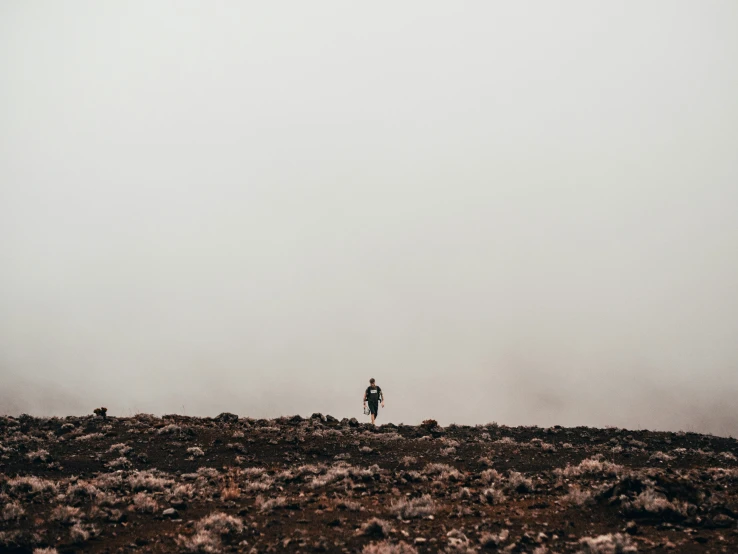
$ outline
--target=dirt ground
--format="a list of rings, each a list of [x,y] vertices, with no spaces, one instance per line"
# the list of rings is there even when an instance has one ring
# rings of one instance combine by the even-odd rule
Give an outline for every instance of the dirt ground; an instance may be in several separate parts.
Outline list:
[[[0,552],[94,552],[363,552],[367,554],[406,554],[442,551],[460,553],[493,551],[538,553],[738,552],[738,442],[733,439],[689,433],[634,431],[621,429],[510,427],[495,424],[439,427],[431,420],[420,426],[371,425],[317,414],[260,421],[224,413],[216,418],[138,415],[134,417],[0,418]]]

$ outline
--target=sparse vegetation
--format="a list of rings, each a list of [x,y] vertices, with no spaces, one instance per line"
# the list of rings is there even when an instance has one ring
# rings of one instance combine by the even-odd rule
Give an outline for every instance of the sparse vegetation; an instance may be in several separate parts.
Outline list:
[[[418,498],[408,499],[403,499],[392,503],[390,512],[404,519],[421,518],[430,515],[435,514],[437,507],[431,496],[427,494]]]
[[[324,416],[305,419],[250,420],[229,414],[219,419],[186,418],[174,415],[162,419],[144,414],[129,418],[22,419],[0,418],[0,550],[31,552],[45,545],[63,552],[96,550],[116,533],[118,543],[158,552],[300,551],[408,553],[421,552],[465,553],[491,550],[543,554],[605,554],[632,552],[638,542],[675,551],[694,551],[695,536],[738,552],[735,511],[738,443],[732,439],[695,435],[608,430],[489,426],[387,426],[372,429],[357,422]],[[600,536],[584,531],[592,529],[609,531]],[[675,534],[674,528],[692,530]]]
[[[377,538],[383,538],[389,536],[392,529],[391,525],[387,521],[374,517],[360,526],[360,533],[366,536]]]
[[[585,537],[580,540],[582,548],[579,552],[582,554],[633,554],[637,552],[637,548],[632,544],[631,540],[628,536],[619,533],[613,534],[601,535],[597,537]]]

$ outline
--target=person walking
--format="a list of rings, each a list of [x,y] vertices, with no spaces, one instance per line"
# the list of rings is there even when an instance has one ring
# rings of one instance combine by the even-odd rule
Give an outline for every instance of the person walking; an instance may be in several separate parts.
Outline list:
[[[371,416],[371,422],[373,426],[378,413],[379,402],[384,409],[384,396],[381,387],[375,385],[375,378],[370,378],[370,385],[366,390],[363,399],[365,409],[368,403]]]

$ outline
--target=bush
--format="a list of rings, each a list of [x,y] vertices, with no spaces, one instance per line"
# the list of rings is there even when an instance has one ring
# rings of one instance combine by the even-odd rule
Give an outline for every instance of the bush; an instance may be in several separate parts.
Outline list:
[[[484,490],[480,495],[480,501],[486,503],[494,505],[500,504],[504,502],[506,498],[502,491],[498,490],[493,487]]]
[[[256,505],[260,510],[262,512],[269,512],[273,510],[281,507],[286,504],[286,498],[283,496],[267,499],[260,495],[256,498]]]
[[[480,542],[483,548],[496,548],[506,541],[509,535],[509,530],[503,529],[501,532],[496,534],[488,533],[483,534],[480,538]]]
[[[197,522],[196,527],[198,531],[204,530],[216,533],[220,535],[241,533],[243,529],[243,523],[241,519],[221,512],[215,512],[203,518]]]
[[[430,515],[435,514],[436,510],[436,505],[430,495],[426,494],[421,497],[412,499],[401,499],[397,502],[393,502],[390,508],[391,513],[405,519],[421,518]]]
[[[601,455],[586,459],[576,466],[568,466],[562,470],[555,470],[555,473],[560,474],[566,477],[573,477],[585,475],[617,476],[623,470],[623,466],[606,461],[600,460]]]
[[[418,554],[418,550],[403,541],[393,544],[388,541],[383,541],[379,543],[373,543],[365,546],[362,551],[362,554]]]
[[[508,489],[523,493],[526,492],[531,492],[533,489],[533,485],[531,479],[527,478],[520,473],[515,471],[511,471],[508,478]]]
[[[48,462],[51,458],[49,452],[41,448],[40,450],[33,452],[27,454],[27,458],[32,462]]]
[[[133,498],[133,504],[136,510],[143,513],[153,513],[158,509],[158,505],[156,501],[146,493],[137,493]]]
[[[12,479],[7,482],[10,491],[16,493],[57,493],[57,483],[34,476],[25,476]]]
[[[17,501],[6,503],[0,514],[0,518],[4,521],[17,520],[21,518],[25,513],[24,509]]]
[[[593,496],[591,492],[582,490],[579,486],[572,486],[569,490],[568,494],[562,498],[563,501],[577,506],[584,506],[590,504],[594,502]]]
[[[387,521],[379,519],[375,517],[361,525],[359,533],[363,535],[375,538],[384,538],[388,536],[392,529],[390,525]]]
[[[79,517],[80,509],[72,506],[60,505],[53,509],[50,515],[50,519],[53,521],[57,521],[63,524],[70,525],[75,522],[79,521]]]
[[[633,554],[637,552],[637,548],[631,543],[629,536],[618,533],[614,534],[601,535],[597,537],[587,537],[580,539],[580,543],[583,547],[578,554]]]

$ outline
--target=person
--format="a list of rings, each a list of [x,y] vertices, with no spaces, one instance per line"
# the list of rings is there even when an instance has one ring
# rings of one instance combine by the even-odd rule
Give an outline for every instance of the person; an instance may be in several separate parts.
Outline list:
[[[371,422],[373,426],[378,413],[379,402],[384,409],[384,396],[381,387],[376,386],[374,378],[370,378],[370,386],[366,389],[363,400],[365,409],[368,403],[371,416]]]

